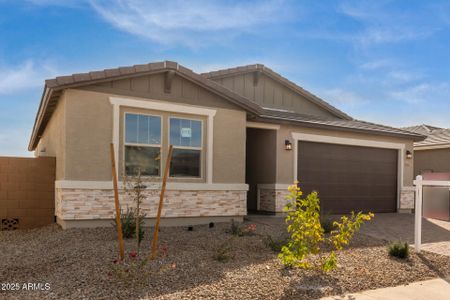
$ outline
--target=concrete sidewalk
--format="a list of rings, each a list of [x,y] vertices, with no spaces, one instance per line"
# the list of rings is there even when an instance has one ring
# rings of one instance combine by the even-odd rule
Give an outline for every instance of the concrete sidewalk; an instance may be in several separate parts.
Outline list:
[[[372,300],[376,299],[385,300],[389,299],[396,300],[446,300],[450,299],[450,279],[443,279],[439,278],[425,281],[417,282],[407,285],[379,289],[366,291],[359,293],[321,298],[323,300]]]

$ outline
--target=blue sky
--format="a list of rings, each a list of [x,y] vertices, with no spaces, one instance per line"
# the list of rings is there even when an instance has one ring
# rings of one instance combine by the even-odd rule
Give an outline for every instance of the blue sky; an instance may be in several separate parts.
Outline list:
[[[253,63],[262,63],[358,119],[398,126],[426,123],[450,128],[450,1],[294,1],[272,0],[250,1],[164,1],[130,0],[90,1],[50,0],[10,1],[0,0],[0,155],[31,155],[26,149],[43,87],[44,79],[79,72],[163,60],[174,60],[198,72]]]

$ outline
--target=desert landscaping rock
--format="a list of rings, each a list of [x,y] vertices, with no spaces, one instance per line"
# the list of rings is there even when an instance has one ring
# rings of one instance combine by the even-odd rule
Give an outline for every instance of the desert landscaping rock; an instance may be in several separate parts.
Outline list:
[[[257,223],[257,231],[254,235],[237,237],[227,233],[230,224],[218,224],[212,228],[206,226],[195,226],[193,231],[187,231],[185,227],[162,228],[160,234],[162,248],[168,249],[158,259],[139,267],[136,259],[126,258],[126,265],[114,263],[117,258],[117,244],[114,228],[72,229],[63,231],[56,225],[25,231],[0,232],[0,283],[50,283],[50,291],[0,291],[0,299],[193,299],[305,299],[398,285],[437,277],[450,275],[450,260],[446,257],[424,251],[421,255],[412,254],[409,260],[403,261],[389,257],[386,249],[387,243],[362,234],[356,236],[350,248],[338,254],[339,268],[327,274],[297,269],[286,269],[280,264],[276,254],[264,243],[267,234],[276,237],[284,233],[284,228],[280,225]],[[148,227],[140,252],[140,258],[149,255],[151,231]],[[223,245],[229,246],[229,260],[221,263],[214,258],[217,252]],[[135,240],[126,240],[127,254],[135,250]]]

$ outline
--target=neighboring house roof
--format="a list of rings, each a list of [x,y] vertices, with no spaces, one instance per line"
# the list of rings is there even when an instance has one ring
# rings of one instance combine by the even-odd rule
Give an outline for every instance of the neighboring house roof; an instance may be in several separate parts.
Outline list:
[[[433,126],[422,124],[424,125],[420,125],[402,128],[409,131],[423,134],[427,136],[424,140],[416,142],[414,144],[415,149],[419,150],[425,148],[450,148],[450,129],[446,128],[441,128]]]
[[[35,149],[43,132],[55,109],[59,98],[64,89],[81,87],[98,83],[165,72],[177,75],[196,83],[200,86],[222,97],[247,111],[250,118],[271,122],[285,122],[314,127],[322,127],[337,130],[345,130],[382,135],[397,136],[418,141],[424,138],[422,134],[377,124],[356,120],[335,108],[324,101],[296,85],[263,65],[254,65],[232,69],[208,73],[201,75],[172,61],[160,62],[101,70],[58,77],[44,81],[45,85],[28,148],[31,151]],[[245,70],[251,70],[256,69],[290,86],[299,93],[342,118],[343,119],[328,119],[312,116],[308,116],[281,109],[274,109],[266,108],[228,89],[222,85],[208,78],[217,77],[219,73],[228,74]]]
[[[442,129],[442,128],[429,125],[425,124],[419,124],[421,125],[417,125],[406,127],[404,127],[401,129],[413,132],[422,134],[427,135],[433,131],[437,129]]]
[[[450,128],[442,128],[434,127],[435,129],[426,134],[427,138],[422,141],[415,142],[414,145],[414,149],[418,150],[425,149],[435,149],[450,148]]]
[[[307,99],[340,118],[350,120],[354,119],[348,115],[315,95],[306,90],[262,64],[254,64],[252,65],[240,66],[232,68],[224,69],[203,73],[201,75],[209,79],[216,79],[233,76],[240,74],[255,72],[260,72],[287,87],[307,98]]]

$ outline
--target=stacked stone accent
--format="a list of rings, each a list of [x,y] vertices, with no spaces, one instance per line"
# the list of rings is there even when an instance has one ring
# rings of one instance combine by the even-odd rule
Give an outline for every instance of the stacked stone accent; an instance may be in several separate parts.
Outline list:
[[[161,216],[167,218],[186,217],[238,216],[246,216],[246,191],[226,190],[167,190],[165,194],[164,204]],[[114,216],[114,197],[112,189],[84,189],[56,188],[56,206],[55,208],[56,216],[62,220],[83,220],[112,219]],[[159,201],[159,190],[154,190],[148,189],[143,193],[148,197],[141,205],[142,212],[149,218],[155,218]],[[131,197],[126,195],[122,189],[120,192],[120,202],[122,209],[126,209],[127,205],[131,207],[135,206]]]
[[[287,188],[283,189],[271,188],[259,188],[259,210],[263,211],[279,213],[283,212],[283,208],[287,203],[286,197],[290,194]]]
[[[414,209],[415,197],[415,187],[413,186],[407,186],[409,187],[404,187],[401,189],[400,196],[400,202],[399,209],[402,210],[410,210]]]

